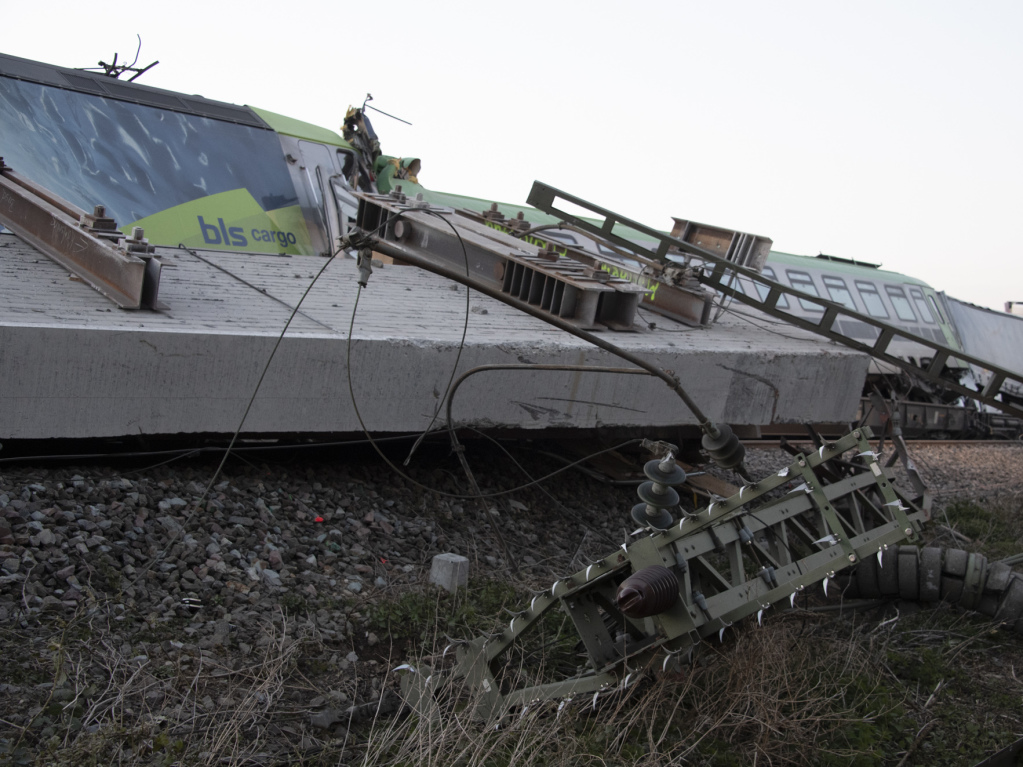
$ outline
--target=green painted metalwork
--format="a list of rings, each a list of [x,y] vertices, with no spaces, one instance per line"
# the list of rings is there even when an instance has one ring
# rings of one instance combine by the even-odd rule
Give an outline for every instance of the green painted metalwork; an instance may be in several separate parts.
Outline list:
[[[335,132],[329,129],[260,108],[250,106],[249,108],[277,133],[297,138],[355,151],[352,145]]]
[[[821,583],[826,587],[839,571],[905,540],[915,540],[928,511],[917,507],[893,482],[872,451],[869,429],[863,428],[808,454],[798,454],[787,467],[685,516],[666,530],[640,529],[620,549],[555,583],[497,633],[457,645],[451,669],[422,670],[404,679],[409,702],[426,716],[435,711],[438,697],[456,681],[476,692],[473,704],[482,718],[498,716],[536,701],[612,691],[633,681],[640,670],[666,667],[707,639],[719,637],[736,621],[793,599],[798,591]],[[517,684],[504,659],[509,650],[556,608],[570,617],[588,659],[588,667],[559,681]],[[648,618],[629,618],[616,605],[616,590],[626,578],[654,565],[668,568],[678,580],[679,599],[670,607]],[[823,466],[837,459],[857,470],[830,484]]]
[[[1023,389],[1023,376],[929,339],[909,333],[897,327],[834,302],[768,279],[758,272],[735,264],[697,246],[661,232],[540,182],[535,182],[526,202],[539,209],[574,225],[587,232],[660,263],[666,263],[669,253],[691,255],[704,262],[706,267],[692,271],[700,283],[724,295],[784,321],[894,365],[922,379],[1015,416],[1023,416],[1023,406],[997,399],[1005,383]],[[948,362],[962,367],[969,363],[993,373],[981,392],[940,375]],[[864,343],[839,332],[836,322],[839,318],[855,320],[877,329],[880,336],[872,343]],[[891,353],[887,349],[896,337],[929,348],[932,356],[919,364]],[[780,308],[778,303],[782,296],[819,306],[823,313],[813,321]],[[734,287],[737,274],[765,289],[766,296],[749,295]],[[654,240],[655,246],[652,250],[638,245],[626,235],[633,229]],[[594,215],[598,223],[558,207],[560,205],[581,208]]]

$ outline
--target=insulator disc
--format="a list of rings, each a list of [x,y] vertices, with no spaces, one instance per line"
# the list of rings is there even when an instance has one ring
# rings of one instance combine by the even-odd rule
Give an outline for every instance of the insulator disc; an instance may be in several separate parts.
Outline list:
[[[686,478],[686,474],[684,470],[676,464],[674,464],[671,471],[667,472],[662,471],[660,467],[661,460],[651,460],[644,465],[644,472],[649,479],[664,485],[675,486],[682,484]]]
[[[626,579],[619,587],[616,597],[617,608],[625,615],[631,618],[646,618],[663,612],[674,606],[679,599],[679,583],[674,573],[665,567],[658,565],[654,565],[645,568]]]
[[[637,494],[642,501],[653,506],[661,508],[670,508],[679,504],[679,494],[670,486],[665,487],[663,493],[655,493],[653,482],[646,482],[637,487]]]
[[[665,508],[658,508],[654,514],[650,515],[647,511],[649,507],[646,503],[641,503],[636,505],[632,508],[631,515],[632,520],[637,524],[644,527],[650,527],[659,530],[666,530],[671,527],[674,521],[672,516]]]
[[[727,424],[716,424],[719,434],[717,439],[705,433],[701,441],[703,447],[718,466],[727,469],[735,468],[743,463],[745,455],[745,448]]]

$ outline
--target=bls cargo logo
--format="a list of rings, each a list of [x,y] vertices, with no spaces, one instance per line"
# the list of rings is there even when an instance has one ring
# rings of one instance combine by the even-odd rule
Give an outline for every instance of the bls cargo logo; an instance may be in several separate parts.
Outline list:
[[[198,222],[205,243],[211,245],[225,245],[237,247],[246,247],[249,243],[249,236],[254,242],[274,243],[283,248],[296,244],[297,240],[295,233],[252,228],[248,233],[248,238],[242,227],[226,227],[223,218],[217,218],[217,224],[205,223],[203,216],[197,216]]]

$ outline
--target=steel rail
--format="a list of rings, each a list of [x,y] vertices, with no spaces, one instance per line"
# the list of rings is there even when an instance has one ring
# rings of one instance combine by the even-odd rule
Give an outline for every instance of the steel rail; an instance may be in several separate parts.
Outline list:
[[[101,205],[91,215],[5,166],[0,157],[0,222],[23,240],[66,269],[121,308],[125,309],[156,308],[160,269],[158,261],[139,257],[118,247],[112,239],[129,239],[116,229],[113,221],[106,218]],[[102,222],[104,229],[95,228]],[[106,237],[96,236],[101,231]]]

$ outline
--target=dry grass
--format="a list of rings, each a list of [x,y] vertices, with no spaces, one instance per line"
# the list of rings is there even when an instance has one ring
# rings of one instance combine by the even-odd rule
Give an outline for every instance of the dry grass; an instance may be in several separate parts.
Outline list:
[[[331,654],[312,632],[296,635],[294,625],[282,612],[263,624],[257,648],[246,656],[226,648],[154,658],[133,655],[111,639],[111,616],[80,614],[64,625],[39,621],[24,632],[3,632],[6,662],[0,670],[1,691],[0,764],[150,767],[328,765],[417,765],[520,767],[615,765],[704,765],[715,767],[746,765],[971,765],[1023,734],[1023,640],[984,621],[951,610],[845,615],[809,611],[767,612],[763,627],[750,620],[726,633],[724,643],[706,642],[680,672],[662,675],[657,668],[624,691],[544,703],[491,722],[478,722],[464,690],[455,687],[436,718],[391,712],[399,675],[385,672],[414,656],[432,664],[447,641],[439,628],[452,619],[472,635],[484,615],[494,615],[508,599],[508,585],[494,582],[453,600],[426,592],[381,606],[375,620],[405,627],[400,649],[376,647],[375,666],[368,646],[358,648],[363,659],[345,672],[323,660]],[[541,643],[546,652],[518,657],[550,659],[550,665],[520,663],[532,678],[547,678],[553,664],[572,660],[578,648],[558,634],[559,619]],[[365,705],[347,714],[339,702],[339,722],[322,728],[312,725],[312,699],[340,689]]]
[[[903,715],[902,701],[885,686],[880,637],[867,635],[856,642],[840,641],[822,629],[819,615],[786,616],[765,627],[747,626],[719,647],[705,647],[697,662],[679,674],[653,675],[626,691],[603,696],[595,702],[588,694],[566,703],[554,701],[486,723],[473,718],[471,702],[447,707],[441,717],[375,722],[353,763],[368,765],[685,765],[794,765],[875,763],[876,746],[892,720]]]
[[[86,626],[70,623],[45,653],[54,670],[51,681],[34,687],[49,690],[47,695],[8,741],[0,759],[15,764],[78,765],[227,765],[268,764],[281,755],[282,745],[288,748],[288,737],[280,738],[283,729],[305,717],[306,709],[289,710],[282,696],[287,686],[296,682],[296,657],[308,641],[291,637],[287,620],[282,615],[265,623],[259,648],[242,663],[218,661],[210,655],[183,656],[162,665],[144,656],[129,657],[99,632],[83,631]],[[69,638],[79,633],[89,638]]]

